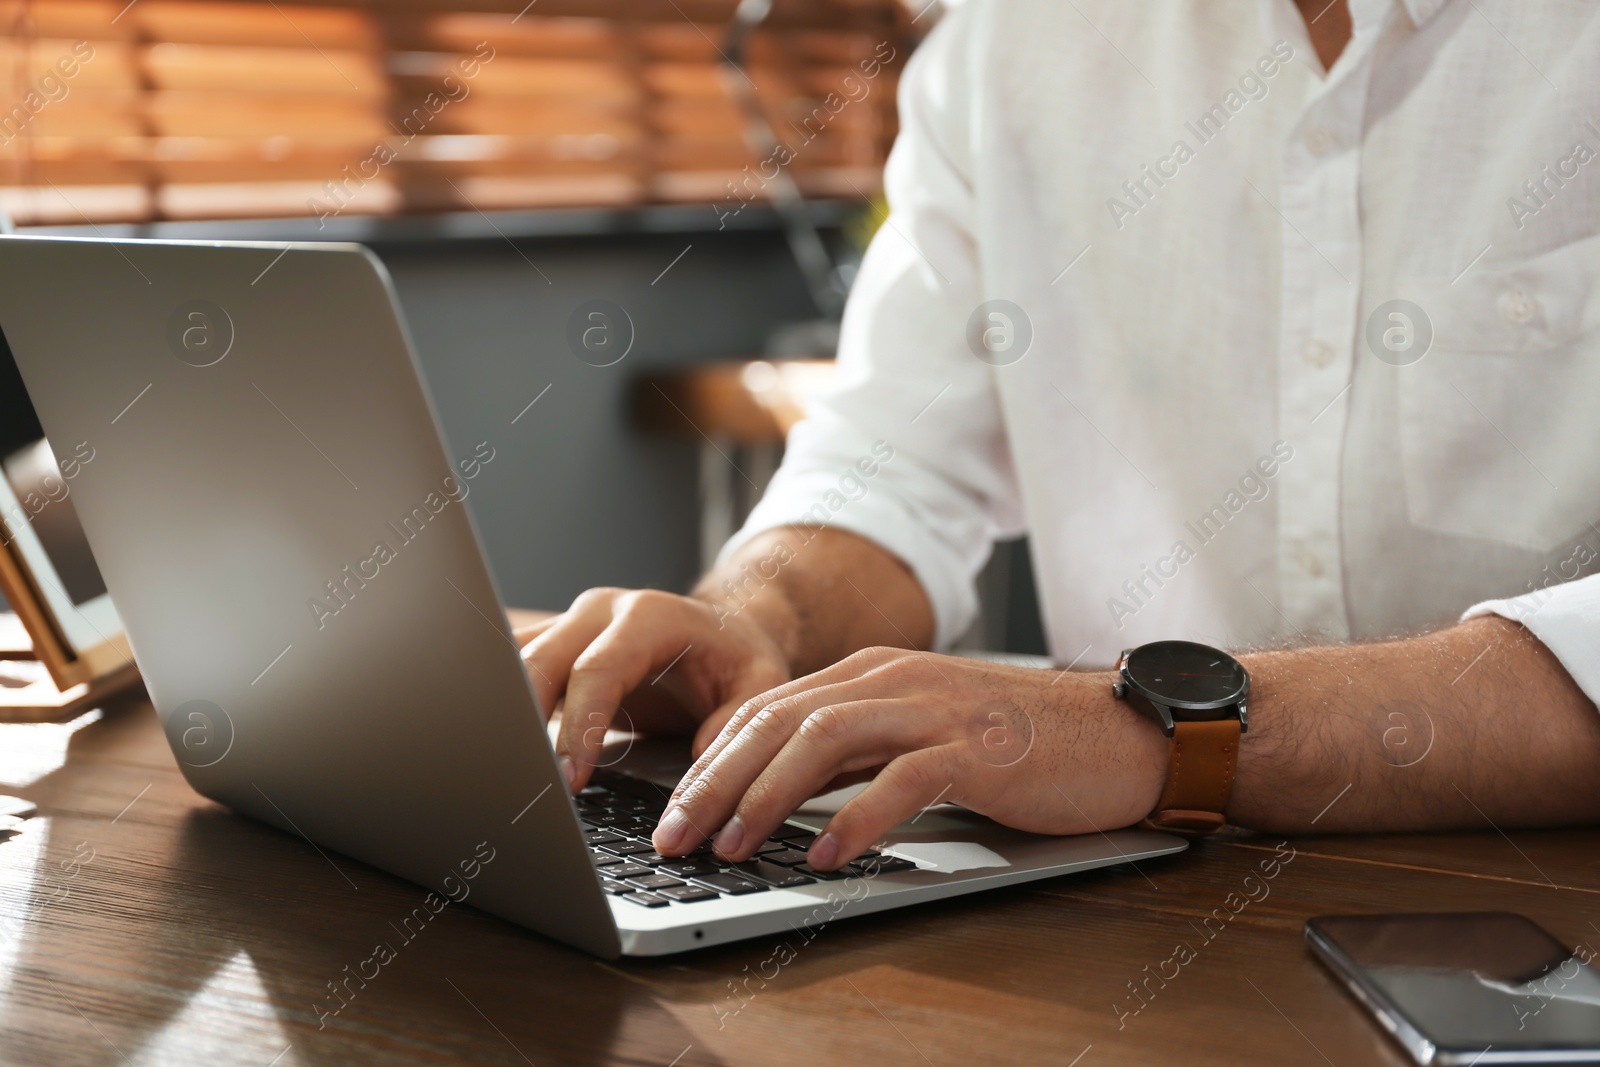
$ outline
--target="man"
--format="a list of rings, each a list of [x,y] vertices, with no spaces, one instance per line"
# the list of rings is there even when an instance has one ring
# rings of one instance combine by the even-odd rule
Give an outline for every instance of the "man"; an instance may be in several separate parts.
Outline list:
[[[1600,390],[1600,7],[1466,0],[1276,0],[1147,4],[970,0],[939,25],[909,64],[902,86],[902,131],[885,176],[892,212],[868,251],[844,321],[838,390],[808,413],[767,496],[692,596],[593,589],[539,629],[524,653],[543,705],[565,709],[558,745],[580,789],[619,703],[638,727],[696,726],[697,759],[654,835],[662,853],[687,853],[709,836],[722,856],[741,861],[802,800],[827,787],[872,778],[812,845],[811,864],[836,868],[927,804],[953,801],[1025,830],[1076,834],[1156,817],[1183,769],[1160,725],[1112,691],[1119,650],[1166,638],[1277,649],[1239,655],[1251,677],[1247,731],[1221,746],[1213,818],[1277,833],[1571,824],[1600,818],[1600,578],[1600,450],[1593,407]],[[931,654],[960,636],[976,611],[972,582],[995,537],[1029,531],[1054,659],[1079,670],[1040,671]],[[989,759],[995,729],[1020,756]]]

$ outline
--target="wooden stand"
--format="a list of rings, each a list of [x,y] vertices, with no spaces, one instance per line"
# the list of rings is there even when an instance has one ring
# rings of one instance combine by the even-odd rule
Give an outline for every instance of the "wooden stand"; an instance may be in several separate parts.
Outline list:
[[[125,637],[121,632],[82,652],[73,651],[58,632],[10,546],[0,549],[0,590],[16,615],[0,626],[0,723],[66,721],[139,682],[139,675]]]

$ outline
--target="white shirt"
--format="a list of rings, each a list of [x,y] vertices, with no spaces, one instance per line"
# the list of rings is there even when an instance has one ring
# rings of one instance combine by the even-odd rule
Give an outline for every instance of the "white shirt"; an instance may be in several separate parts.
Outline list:
[[[912,58],[901,87],[901,133],[885,172],[891,212],[869,248],[842,325],[839,387],[807,411],[771,488],[726,552],[763,528],[819,520],[873,539],[909,563],[932,600],[940,647],[960,637],[976,613],[975,577],[996,538],[1029,532],[1050,648],[1058,662],[1108,666],[1123,647],[1170,637],[1234,647],[1275,641],[1371,638],[1450,621],[1477,602],[1535,592],[1533,599],[1474,608],[1518,616],[1550,646],[1592,698],[1600,694],[1600,588],[1594,579],[1553,586],[1600,568],[1600,8],[1592,2],[1522,4],[1519,0],[1352,0],[1353,40],[1325,73],[1290,0],[1119,3],[1112,0],[970,0],[947,17]],[[969,344],[969,318],[991,299],[1015,306],[978,320]]]

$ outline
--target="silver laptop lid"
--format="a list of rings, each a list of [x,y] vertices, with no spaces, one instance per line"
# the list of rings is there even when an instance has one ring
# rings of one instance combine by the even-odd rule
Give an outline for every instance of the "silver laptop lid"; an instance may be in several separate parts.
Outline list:
[[[448,900],[465,901],[603,956],[619,953],[617,932],[593,871],[464,501],[472,492],[517,492],[492,438],[446,452],[382,264],[361,246],[159,242],[0,237],[0,323],[50,440],[91,443],[97,459],[71,483],[79,515],[184,774],[198,791],[244,813],[427,886]],[[330,855],[329,879],[360,885],[360,874]]]

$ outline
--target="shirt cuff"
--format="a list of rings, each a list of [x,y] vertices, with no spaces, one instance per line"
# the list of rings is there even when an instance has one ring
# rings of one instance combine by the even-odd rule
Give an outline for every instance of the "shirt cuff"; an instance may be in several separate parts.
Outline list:
[[[1482,602],[1471,607],[1461,617],[1462,621],[1490,614],[1495,614],[1519,622],[1537,637],[1556,657],[1589,699],[1600,707],[1600,575],[1546,587],[1517,597]]]

